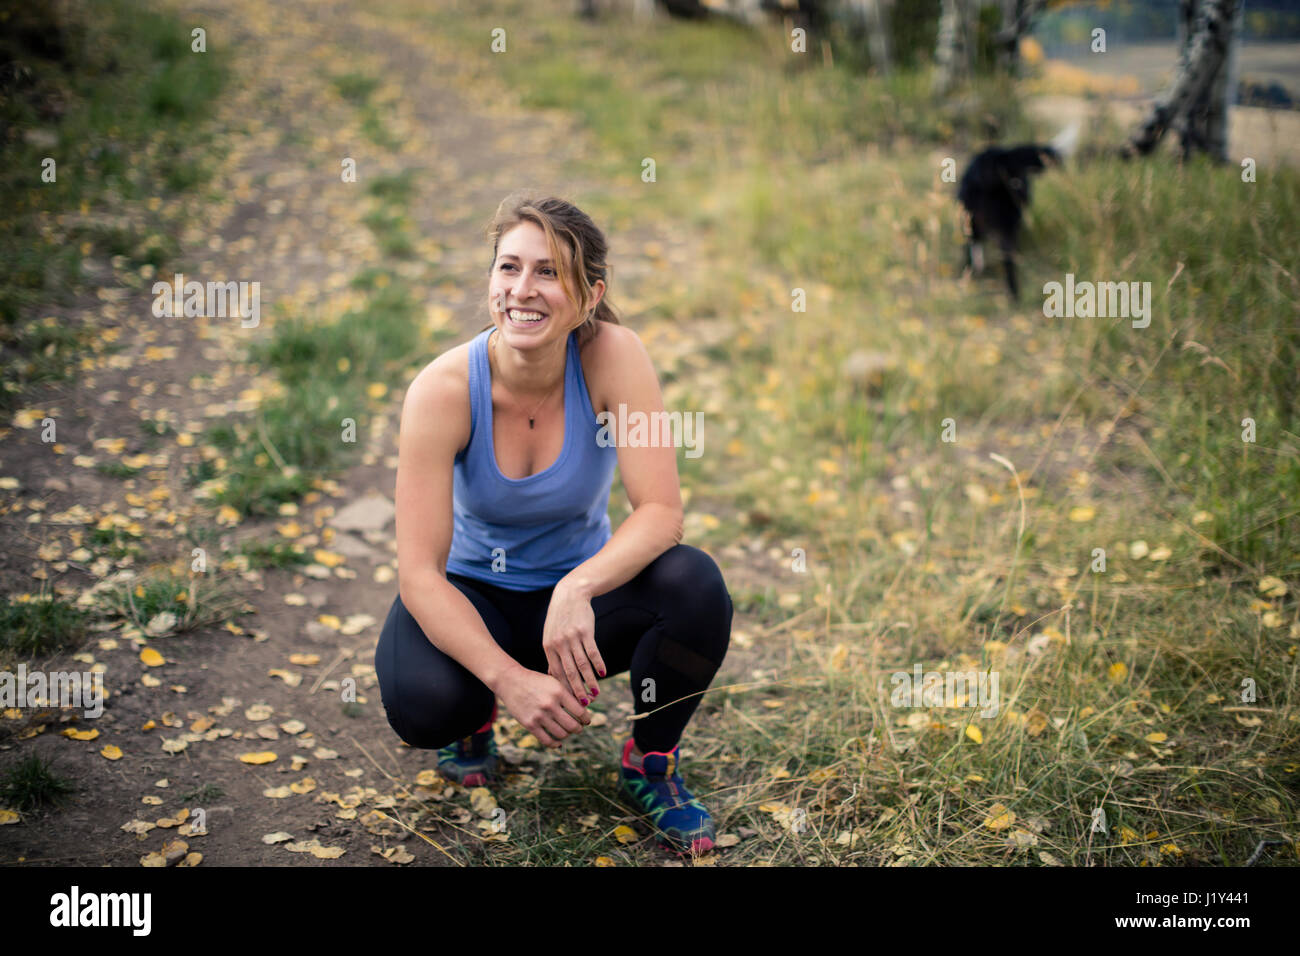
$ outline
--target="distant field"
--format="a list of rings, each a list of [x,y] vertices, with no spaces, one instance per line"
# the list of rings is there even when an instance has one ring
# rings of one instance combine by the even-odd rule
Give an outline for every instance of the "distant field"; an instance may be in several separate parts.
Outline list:
[[[1122,130],[1129,130],[1142,118],[1153,99],[1172,82],[1178,52],[1174,42],[1127,45],[1111,40],[1105,54],[1081,54],[1064,51],[1050,52],[1040,80],[1033,85],[1037,93],[1026,102],[1031,114],[1058,128],[1106,111]],[[1229,155],[1236,160],[1249,156],[1264,164],[1296,164],[1294,144],[1300,140],[1300,111],[1233,106],[1229,118]],[[1237,77],[1282,84],[1294,98],[1300,99],[1300,43],[1243,44],[1238,53]],[[1128,90],[1134,80],[1136,95]],[[1097,83],[1091,77],[1105,78]]]
[[[1128,44],[1110,37],[1106,54],[1090,54],[1085,48],[1081,51],[1059,49],[1047,51],[1048,56],[1094,72],[1109,75],[1131,75],[1137,78],[1143,96],[1154,96],[1171,81],[1179,52],[1175,42],[1142,43]],[[1300,42],[1244,43],[1238,49],[1238,78],[1249,78],[1263,82],[1280,82],[1294,96],[1300,95]]]

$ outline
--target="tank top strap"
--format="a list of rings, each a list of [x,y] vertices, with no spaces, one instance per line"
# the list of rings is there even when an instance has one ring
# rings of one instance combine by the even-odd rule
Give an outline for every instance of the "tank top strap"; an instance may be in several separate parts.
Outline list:
[[[487,419],[487,410],[490,406],[491,398],[491,381],[489,361],[487,353],[489,339],[494,329],[490,328],[479,334],[471,343],[468,359],[468,381],[471,412],[471,428],[468,442],[460,455],[470,454],[481,458],[480,449],[476,448],[475,437]]]

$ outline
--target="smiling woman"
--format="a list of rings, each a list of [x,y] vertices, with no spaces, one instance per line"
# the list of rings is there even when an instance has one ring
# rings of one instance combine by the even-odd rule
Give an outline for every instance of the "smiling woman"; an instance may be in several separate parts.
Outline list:
[[[514,196],[503,201],[487,232],[494,246],[486,301],[490,322],[472,339],[437,357],[410,383],[402,414],[396,496],[400,587],[379,640],[374,661],[389,724],[411,746],[439,750],[439,770],[464,786],[483,785],[494,776],[496,699],[545,746],[554,747],[592,722],[587,709],[602,677],[629,671],[636,713],[634,733],[623,745],[618,792],[653,823],[664,846],[681,853],[711,849],[716,835],[710,814],[687,790],[678,771],[679,739],[726,654],[734,609],[719,568],[707,553],[682,543],[683,515],[674,447],[601,441],[600,415],[614,408],[648,416],[664,412],[659,382],[647,351],[606,302],[606,239],[586,214],[563,199]],[[634,510],[612,534],[607,505],[616,465]]]

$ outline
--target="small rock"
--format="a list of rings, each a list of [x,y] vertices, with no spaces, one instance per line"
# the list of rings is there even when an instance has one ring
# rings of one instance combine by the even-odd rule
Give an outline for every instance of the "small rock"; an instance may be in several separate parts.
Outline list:
[[[45,480],[43,484],[43,489],[51,491],[64,492],[68,491],[69,485],[62,479],[54,477],[50,477]]]
[[[329,641],[334,639],[336,632],[325,625],[315,621],[311,621],[304,626],[304,630],[307,636],[312,639],[318,641]]]
[[[330,543],[330,548],[334,551],[347,557],[358,557],[367,559],[373,562],[380,560],[381,556],[374,548],[350,534],[345,533],[336,536]]]
[[[176,839],[165,843],[160,851],[168,866],[174,864],[185,858],[188,851],[188,844],[182,840]]]
[[[330,522],[335,529],[342,531],[380,531],[393,519],[395,512],[394,504],[384,495],[377,493],[372,493],[351,503],[339,511]]]

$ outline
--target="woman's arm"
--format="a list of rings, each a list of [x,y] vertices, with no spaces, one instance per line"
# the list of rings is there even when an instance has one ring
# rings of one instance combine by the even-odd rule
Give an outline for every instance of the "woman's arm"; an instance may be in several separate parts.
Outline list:
[[[548,661],[548,674],[562,681],[580,701],[588,693],[597,694],[596,680],[607,672],[596,644],[592,598],[606,593],[631,580],[660,555],[682,540],[683,517],[675,447],[662,446],[617,447],[619,470],[634,510],[597,553],[576,567],[555,585],[544,626],[543,645]],[[597,339],[606,337],[597,356],[601,371],[601,381],[611,383],[606,393],[608,407],[630,414],[663,412],[661,389],[649,355],[633,330],[611,325],[604,328]]]
[[[619,472],[633,510],[596,554],[573,569],[555,586],[586,600],[607,593],[632,579],[656,558],[681,541],[683,534],[683,512],[676,455],[676,447],[618,447]],[[628,415],[643,411],[653,424],[655,413],[664,411],[661,387],[649,355],[636,333],[628,327],[607,325],[599,337],[609,336],[596,360],[601,362],[601,380],[608,383],[608,406],[614,410],[625,404]]]
[[[470,601],[445,576],[453,526],[452,496],[454,456],[469,439],[467,387],[451,371],[450,352],[424,369],[412,382],[405,397],[400,426],[395,501],[400,598],[430,641],[494,690],[502,675],[519,665],[497,645]]]

